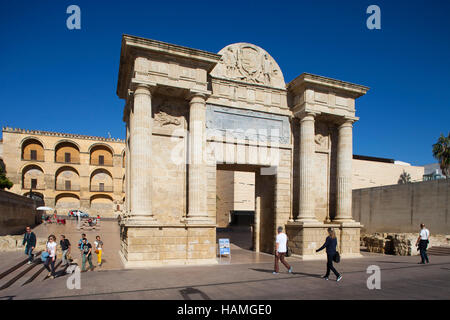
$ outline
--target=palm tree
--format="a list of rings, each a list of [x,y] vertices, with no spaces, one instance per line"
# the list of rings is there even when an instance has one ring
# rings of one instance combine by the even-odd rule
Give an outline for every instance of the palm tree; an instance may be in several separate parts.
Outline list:
[[[404,184],[411,183],[411,177],[409,173],[407,173],[404,169],[403,171],[399,178],[398,183],[399,184]]]
[[[434,145],[433,143],[433,155],[439,162],[443,175],[445,175],[447,179],[450,175],[450,131],[447,137],[445,137],[441,132],[441,134],[438,140]]]

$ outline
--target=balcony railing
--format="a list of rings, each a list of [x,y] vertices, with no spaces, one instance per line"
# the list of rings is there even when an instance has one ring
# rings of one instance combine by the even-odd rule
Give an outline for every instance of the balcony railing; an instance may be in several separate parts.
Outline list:
[[[32,187],[32,190],[45,190],[45,186],[39,185]],[[26,183],[22,185],[22,189],[28,190],[31,189],[31,183]]]
[[[43,162],[44,160],[44,156],[42,155],[38,155],[34,158],[31,157],[31,155],[24,155],[22,158],[22,160],[27,161],[39,161]]]
[[[55,162],[59,163],[76,164],[80,164],[80,159],[78,158],[71,158],[70,161],[66,161],[66,160],[65,156],[58,156],[55,158]]]
[[[93,192],[113,192],[113,186],[105,186],[95,185],[91,185],[90,187],[90,191]]]
[[[91,165],[98,166],[113,166],[113,160],[111,159],[104,159],[102,163],[98,160],[100,159],[91,159],[90,162]]]
[[[80,186],[78,185],[70,185],[60,184],[56,184],[56,186],[55,190],[60,191],[80,191]]]

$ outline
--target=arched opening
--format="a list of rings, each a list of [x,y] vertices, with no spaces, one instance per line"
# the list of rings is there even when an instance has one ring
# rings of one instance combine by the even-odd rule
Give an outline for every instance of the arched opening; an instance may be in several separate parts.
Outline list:
[[[42,144],[39,140],[32,138],[27,138],[27,139],[23,141],[21,149],[21,158],[22,160],[31,161],[44,161],[44,148]]]
[[[125,149],[122,153],[122,167],[125,168],[126,164],[126,154]]]
[[[113,192],[113,179],[111,174],[108,170],[104,169],[97,169],[92,172],[92,173],[90,177],[90,191],[93,192]]]
[[[45,188],[45,182],[44,173],[43,169],[36,165],[26,165],[22,170],[22,189],[44,190]]]
[[[126,189],[126,183],[125,176],[124,174],[122,181],[122,191],[123,193],[127,191],[125,191]]]
[[[80,164],[80,152],[78,147],[75,143],[68,141],[63,141],[59,143],[58,143],[55,148],[55,162],[60,163]]]
[[[80,208],[80,199],[76,194],[68,193],[64,193],[57,195],[55,199],[55,209],[59,211],[59,210],[66,211],[78,209]],[[60,215],[63,212],[59,212]]]
[[[44,200],[44,195],[42,193],[36,192],[33,191],[32,194],[31,198],[35,200],[45,201]],[[22,194],[26,197],[30,197],[30,192],[25,192],[27,193]]]
[[[55,190],[64,191],[80,191],[80,179],[78,171],[72,167],[67,166],[63,166],[56,171],[55,176]]]
[[[99,144],[92,146],[90,150],[90,163],[91,165],[100,166],[113,166],[113,151],[107,146],[102,144]]]
[[[98,195],[93,195],[90,199],[90,210],[91,214],[93,214],[103,216],[111,216],[113,215],[114,207],[113,200],[110,195],[102,194],[96,194]]]

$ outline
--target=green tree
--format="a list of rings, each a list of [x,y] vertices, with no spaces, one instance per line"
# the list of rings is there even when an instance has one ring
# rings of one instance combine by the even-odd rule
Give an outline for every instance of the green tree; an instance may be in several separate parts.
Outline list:
[[[6,172],[4,164],[2,160],[0,158],[0,190],[4,190],[5,188],[10,189],[13,185],[13,184],[6,176]]]
[[[404,184],[411,183],[411,177],[409,173],[407,173],[404,169],[403,171],[399,178],[398,183],[399,184]]]
[[[432,152],[434,157],[438,160],[443,174],[444,175],[445,175],[447,179],[450,175],[450,132],[449,132],[447,137],[445,137],[441,132],[440,138],[439,136],[438,140],[433,146]]]

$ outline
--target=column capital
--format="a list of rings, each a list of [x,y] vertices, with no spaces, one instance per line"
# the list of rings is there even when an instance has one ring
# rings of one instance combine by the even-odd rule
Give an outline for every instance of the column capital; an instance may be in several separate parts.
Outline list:
[[[132,94],[136,94],[138,90],[140,91],[139,92],[139,93],[151,95],[155,90],[157,86],[157,84],[153,82],[141,79],[138,79],[134,78],[132,79],[131,80],[131,89],[129,90],[129,94],[134,93]],[[145,90],[140,90],[139,89],[143,89]]]
[[[205,101],[211,94],[213,92],[209,91],[206,91],[194,90],[190,89],[187,95],[188,100],[190,100],[190,102],[199,102],[197,101],[192,101],[196,98],[199,98]]]
[[[353,123],[357,121],[359,119],[357,118],[351,118],[343,117],[345,118],[340,118],[336,123],[338,126],[338,128],[348,127],[352,127]]]
[[[314,121],[316,116],[317,116],[317,113],[311,112],[303,112],[298,114],[297,115],[297,116],[300,120],[300,122],[307,121]]]

